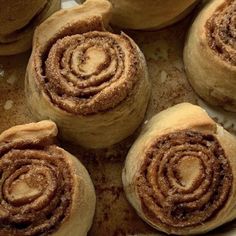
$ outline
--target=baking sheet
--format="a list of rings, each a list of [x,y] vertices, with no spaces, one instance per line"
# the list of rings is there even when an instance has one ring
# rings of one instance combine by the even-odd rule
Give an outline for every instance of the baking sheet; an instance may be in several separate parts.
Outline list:
[[[101,150],[93,151],[85,150],[77,146],[73,146],[68,143],[61,142],[61,146],[79,158],[87,168],[91,176],[96,189],[97,201],[96,212],[93,225],[89,234],[93,236],[144,235],[163,235],[149,226],[139,218],[126,199],[122,188],[121,173],[126,154],[133,141],[138,134],[139,129],[134,135],[121,143],[110,148]],[[144,32],[126,31],[137,43],[145,54],[149,70],[150,78],[152,85],[152,95],[144,123],[144,126],[151,117],[160,111],[175,104],[185,101],[195,103],[199,101],[192,90],[185,76],[182,58],[183,45],[186,32],[191,22],[191,16],[175,25],[163,30],[155,32]],[[0,132],[14,125],[26,123],[32,121],[26,106],[26,102],[24,92],[24,78],[25,70],[30,53],[28,52],[20,55],[7,57],[0,57]],[[206,235],[236,235],[236,221],[234,221]],[[67,8],[71,6],[70,1],[64,1],[63,6]]]

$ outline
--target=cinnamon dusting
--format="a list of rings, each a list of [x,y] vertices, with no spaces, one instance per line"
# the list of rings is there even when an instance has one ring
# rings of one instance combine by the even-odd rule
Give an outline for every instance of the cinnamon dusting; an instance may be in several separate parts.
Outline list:
[[[42,49],[42,52],[36,56],[37,75],[41,85],[53,104],[70,113],[82,115],[88,115],[109,110],[115,107],[132,94],[134,87],[139,81],[137,81],[137,75],[141,69],[141,63],[139,59],[137,48],[133,45],[129,37],[125,35],[117,35],[107,32],[95,31],[85,33],[77,34],[70,33],[65,35],[60,35],[59,39],[55,39],[50,44],[51,46],[45,51],[46,48]],[[100,61],[94,56],[95,60],[85,57],[91,49],[98,52],[105,57],[104,61]],[[85,72],[83,68],[93,68],[93,70]],[[92,67],[88,67],[85,63],[93,63]],[[41,61],[46,60],[45,64]]]

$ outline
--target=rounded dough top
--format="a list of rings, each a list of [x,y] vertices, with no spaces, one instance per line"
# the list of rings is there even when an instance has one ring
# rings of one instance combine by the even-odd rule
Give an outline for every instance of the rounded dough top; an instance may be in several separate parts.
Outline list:
[[[9,34],[17,30],[22,28],[28,24],[32,19],[35,16],[41,11],[50,0],[0,0],[0,35],[3,34]]]
[[[146,29],[159,28],[167,25],[174,22],[176,17],[177,19],[183,12],[194,4],[196,0],[152,0],[110,0],[112,3],[114,8],[113,15],[113,24],[122,27],[136,29]]]

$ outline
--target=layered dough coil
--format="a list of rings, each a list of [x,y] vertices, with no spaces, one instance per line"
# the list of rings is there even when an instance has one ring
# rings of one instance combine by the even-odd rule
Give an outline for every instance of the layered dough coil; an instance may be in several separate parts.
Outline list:
[[[31,112],[38,119],[50,118],[56,122],[60,129],[61,136],[65,139],[89,148],[103,148],[118,142],[132,134],[142,121],[146,110],[150,92],[146,63],[143,55],[133,40],[123,33],[119,35],[105,31],[104,27],[108,25],[111,7],[110,3],[105,0],[90,0],[82,5],[66,10],[62,10],[56,13],[38,27],[35,34],[32,54],[28,65],[26,77],[26,94]]]
[[[212,105],[220,106],[226,110],[236,112],[236,43],[236,0],[213,0],[206,5],[195,20],[189,32],[186,42],[184,53],[184,61],[187,75],[190,82],[197,94]]]
[[[30,49],[32,42],[33,33],[37,25],[44,20],[53,13],[60,8],[61,0],[10,0],[6,1],[4,0],[0,0],[0,55],[10,55],[20,53]]]
[[[176,22],[185,17],[194,7],[198,1],[198,0],[162,0],[126,0],[110,0],[113,6],[112,23],[113,24],[122,28],[126,28],[140,30],[160,29]],[[79,0],[76,1],[80,2]]]
[[[5,236],[20,236],[53,235],[57,236],[74,235],[86,236],[91,225],[95,209],[95,193],[93,185],[89,175],[84,166],[73,156],[53,143],[57,134],[57,129],[55,123],[48,121],[42,121],[38,123],[32,123],[13,127],[0,134],[0,194],[1,198],[0,209],[0,235]]]
[[[162,231],[169,234],[184,235],[192,235],[205,233],[219,226],[236,218],[235,204],[236,196],[235,182],[236,172],[236,140],[234,136],[229,133],[211,119],[203,109],[197,106],[186,103],[182,103],[166,110],[153,117],[144,128],[141,134],[129,151],[125,164],[122,177],[126,196],[137,212],[145,221],[158,230]]]

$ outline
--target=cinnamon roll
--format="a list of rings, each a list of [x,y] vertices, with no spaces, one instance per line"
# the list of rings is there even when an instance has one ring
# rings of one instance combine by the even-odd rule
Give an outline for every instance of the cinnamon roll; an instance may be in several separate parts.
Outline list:
[[[61,0],[10,0],[6,1],[4,0],[0,0],[0,55],[10,55],[20,53],[30,49],[32,42],[33,32],[36,26],[50,15],[60,8]]]
[[[125,191],[128,199],[142,219],[155,228],[168,234],[185,235],[205,233],[219,226],[236,218],[236,190],[235,186],[236,168],[235,156],[236,150],[236,138],[213,121],[202,108],[188,103],[182,103],[166,110],[153,117],[144,128],[143,131],[132,147],[128,154],[123,172],[123,182]]]
[[[164,0],[129,0],[110,0],[113,6],[112,24],[124,28],[143,30],[157,29],[165,27],[178,21],[186,16],[194,7],[199,0]],[[80,2],[79,0],[76,1]]]
[[[70,235],[86,235],[91,225],[95,209],[95,194],[93,184],[87,171],[83,165],[73,156],[53,143],[57,133],[57,128],[54,122],[48,121],[42,121],[38,123],[32,123],[13,127],[0,134],[0,194],[1,198],[0,209],[0,235],[22,236],[51,235],[59,236]]]
[[[229,111],[236,112],[236,85],[235,81],[236,73],[236,11],[236,0],[213,0],[206,5],[195,20],[189,32],[186,43],[184,53],[184,60],[187,76],[192,86],[198,95],[211,104],[217,106],[219,106]]]
[[[89,148],[101,148],[109,146],[120,141],[133,133],[143,119],[149,98],[150,89],[146,65],[144,57],[140,50],[133,40],[123,33],[119,35],[111,33],[105,30],[108,25],[111,7],[110,3],[105,0],[89,0],[82,5],[66,10],[62,10],[56,13],[38,27],[34,36],[33,51],[28,66],[26,76],[26,94],[31,112],[35,118],[39,120],[49,118],[57,123],[61,136],[65,139]]]

